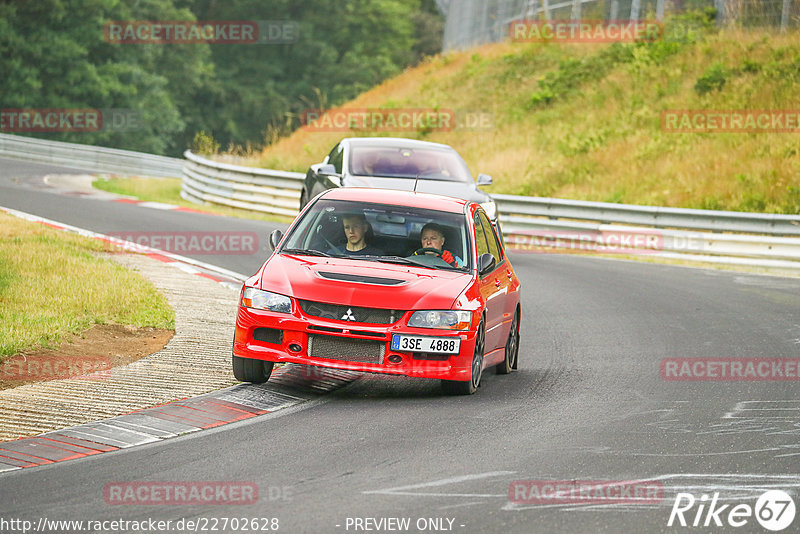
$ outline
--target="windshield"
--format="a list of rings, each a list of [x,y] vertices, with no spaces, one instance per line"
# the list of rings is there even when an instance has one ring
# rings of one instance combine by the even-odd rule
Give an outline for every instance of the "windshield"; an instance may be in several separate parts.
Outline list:
[[[323,199],[316,202],[290,231],[278,253],[319,256],[344,257],[368,261],[409,264],[431,268],[469,270],[471,242],[464,214],[382,204]]]
[[[357,176],[371,176],[415,178],[434,180],[466,182],[474,182],[466,165],[458,154],[452,150],[434,147],[406,148],[379,146],[366,146],[352,145],[350,151],[350,172]]]

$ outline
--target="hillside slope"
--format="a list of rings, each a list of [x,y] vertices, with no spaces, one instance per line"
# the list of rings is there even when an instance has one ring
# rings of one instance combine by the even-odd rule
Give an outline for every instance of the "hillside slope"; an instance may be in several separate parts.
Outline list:
[[[495,177],[490,192],[666,206],[800,214],[800,129],[792,133],[773,133],[759,129],[750,133],[706,133],[665,131],[661,113],[668,110],[792,110],[800,114],[800,32],[781,34],[776,30],[716,30],[696,16],[668,22],[665,34],[682,36],[648,44],[522,43],[497,44],[432,58],[354,99],[343,108],[428,108],[476,111],[491,119],[493,128],[377,133],[449,143],[463,155],[474,175],[482,171]],[[262,167],[304,171],[310,163],[319,162],[342,136],[377,135],[366,131],[324,132],[303,128],[269,146],[250,163]]]

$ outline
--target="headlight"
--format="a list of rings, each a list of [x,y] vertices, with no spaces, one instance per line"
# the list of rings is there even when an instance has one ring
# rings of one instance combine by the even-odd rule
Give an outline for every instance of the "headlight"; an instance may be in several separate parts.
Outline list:
[[[242,303],[245,307],[283,313],[292,313],[292,305],[289,297],[261,290],[251,287],[246,287],[242,297]]]
[[[488,201],[480,204],[486,213],[490,220],[494,221],[497,215],[497,210],[495,201]]]
[[[470,326],[472,313],[468,311],[462,311],[446,310],[442,311],[430,310],[414,312],[408,322],[408,326],[413,327],[438,329],[467,330]]]

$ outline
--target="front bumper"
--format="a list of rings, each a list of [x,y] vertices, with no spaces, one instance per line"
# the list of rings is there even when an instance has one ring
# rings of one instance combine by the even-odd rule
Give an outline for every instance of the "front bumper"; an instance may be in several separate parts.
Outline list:
[[[306,315],[300,310],[290,315],[252,309],[240,306],[237,315],[233,352],[234,356],[276,362],[286,362],[357,371],[451,380],[466,381],[471,378],[471,365],[476,331],[458,331],[411,328],[405,325],[411,312],[406,312],[400,320],[389,325],[330,320]],[[390,348],[393,333],[427,336],[460,338],[460,353],[449,355],[395,351]]]

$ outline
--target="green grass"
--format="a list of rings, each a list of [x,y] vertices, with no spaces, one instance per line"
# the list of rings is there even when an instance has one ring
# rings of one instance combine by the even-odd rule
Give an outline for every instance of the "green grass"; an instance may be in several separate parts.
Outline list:
[[[134,197],[143,201],[158,202],[176,205],[224,216],[245,218],[277,222],[287,222],[291,219],[286,217],[242,209],[208,204],[195,204],[180,197],[181,185],[181,180],[177,178],[109,178],[101,177],[94,180],[93,187],[107,192]]]
[[[107,259],[96,257],[93,253],[110,251],[110,246],[102,242],[52,229],[45,226],[0,213],[0,359],[27,349],[40,346],[50,348],[57,344],[66,333],[79,333],[94,324],[128,324],[143,327],[174,328],[174,313],[164,297],[143,277]]]
[[[271,145],[251,160],[252,165],[285,170],[304,171],[309,165],[320,161],[341,137],[360,135],[396,135],[450,144],[463,155],[474,175],[481,171],[495,177],[489,192],[664,206],[800,214],[800,135],[796,133],[676,133],[662,130],[661,115],[664,110],[800,110],[800,31],[781,33],[773,29],[717,29],[708,13],[694,13],[666,21],[665,40],[653,43],[624,44],[546,43],[497,43],[433,58],[360,96],[342,108],[430,108],[480,111],[492,115],[492,129],[472,131],[458,128],[449,132],[323,132],[301,129]]]

